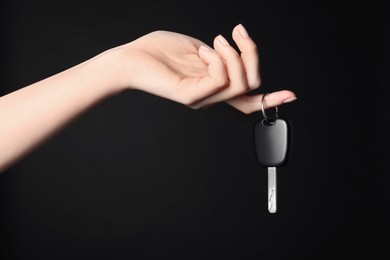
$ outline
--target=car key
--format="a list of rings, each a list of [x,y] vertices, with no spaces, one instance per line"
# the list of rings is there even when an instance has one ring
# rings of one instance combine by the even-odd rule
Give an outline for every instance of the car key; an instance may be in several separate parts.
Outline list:
[[[254,136],[256,156],[259,164],[268,168],[268,211],[274,214],[277,210],[277,167],[281,166],[287,163],[288,156],[290,148],[290,126],[289,122],[278,117],[278,108],[276,108],[275,118],[268,118],[264,110],[264,94],[262,100],[262,105],[261,105],[264,118],[263,120],[257,122],[254,127]]]

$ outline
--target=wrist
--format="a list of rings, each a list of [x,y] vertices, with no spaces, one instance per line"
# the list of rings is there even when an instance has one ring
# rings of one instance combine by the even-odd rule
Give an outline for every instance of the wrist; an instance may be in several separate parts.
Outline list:
[[[126,89],[121,85],[120,75],[121,77],[120,68],[120,56],[119,52],[115,49],[110,49],[99,54],[86,62],[91,78],[95,78],[97,83],[96,86],[98,91],[102,91],[104,96],[112,96],[120,93]]]
[[[131,42],[108,50],[100,54],[102,56],[103,72],[108,77],[107,81],[112,94],[116,94],[134,88],[134,84],[137,85],[136,74],[136,70],[134,62],[137,58],[137,51],[132,47]]]

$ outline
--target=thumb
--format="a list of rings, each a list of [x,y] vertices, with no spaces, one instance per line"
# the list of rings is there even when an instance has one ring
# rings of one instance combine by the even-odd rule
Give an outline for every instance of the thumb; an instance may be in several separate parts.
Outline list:
[[[261,101],[264,94],[252,95],[247,95],[245,94],[226,101],[230,105],[244,113],[249,114],[253,112],[261,110]],[[283,90],[281,91],[273,92],[267,95],[264,99],[264,108],[267,109],[273,107],[279,106],[283,104],[291,102],[297,99],[297,98],[294,92],[287,90]]]

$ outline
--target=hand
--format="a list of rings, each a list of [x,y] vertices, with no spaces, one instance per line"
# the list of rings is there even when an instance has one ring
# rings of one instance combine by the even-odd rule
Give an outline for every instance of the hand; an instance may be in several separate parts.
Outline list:
[[[0,155],[0,172],[19,160],[83,112],[105,98],[125,89],[138,89],[182,103],[193,108],[200,108],[224,101],[247,114],[260,109],[261,95],[247,96],[247,92],[260,86],[259,62],[256,44],[250,39],[242,25],[237,25],[233,31],[233,38],[241,52],[240,56],[221,35],[214,39],[214,49],[199,40],[177,33],[162,31],[153,32],[134,41],[107,51],[69,69],[1,97],[0,102],[0,121],[2,125],[0,133],[0,146],[3,151]],[[287,90],[272,93],[265,98],[265,107],[276,106],[295,99],[295,94]]]
[[[245,113],[250,113],[261,109],[260,102],[262,95],[247,95],[246,93],[259,87],[261,83],[259,68],[259,61],[257,47],[242,25],[238,25],[233,29],[232,36],[240,51],[240,56],[221,34],[214,39],[214,49],[197,39],[181,34],[165,31],[155,31],[127,44],[115,48],[120,54],[119,85],[124,89],[129,88],[142,90],[183,104],[193,108],[206,107],[216,103],[224,101],[241,111]],[[265,97],[265,107],[268,108],[296,100],[295,93],[285,90],[271,93]]]

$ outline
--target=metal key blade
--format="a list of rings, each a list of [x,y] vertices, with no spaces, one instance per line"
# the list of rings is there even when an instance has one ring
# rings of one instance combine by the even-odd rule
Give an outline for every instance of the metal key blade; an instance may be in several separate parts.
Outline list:
[[[276,174],[277,172],[276,167],[268,167],[268,211],[271,213],[276,213],[277,209],[277,185]]]

